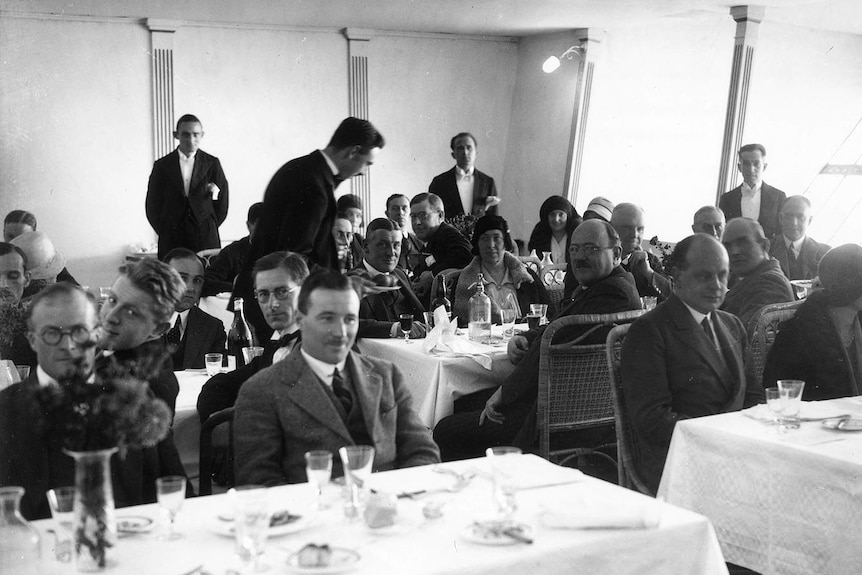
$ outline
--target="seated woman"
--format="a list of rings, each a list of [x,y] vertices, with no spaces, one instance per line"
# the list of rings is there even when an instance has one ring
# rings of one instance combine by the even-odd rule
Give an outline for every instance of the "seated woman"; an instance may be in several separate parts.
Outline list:
[[[25,210],[13,210],[7,214],[4,220],[3,232],[4,242],[10,242],[15,238],[24,233],[36,231],[37,223],[35,215]],[[55,281],[65,281],[77,285],[78,283],[64,266],[57,276]]]
[[[775,386],[778,379],[793,379],[804,380],[803,399],[808,401],[858,395],[862,386],[862,329],[859,324],[862,310],[862,247],[855,244],[845,244],[828,251],[819,264],[819,276],[823,289],[813,292],[799,307],[794,317],[783,323],[766,360],[763,382],[764,387]]]
[[[47,235],[39,231],[31,231],[22,234],[12,239],[10,243],[20,248],[27,255],[27,271],[30,277],[30,281],[23,294],[23,298],[28,298],[33,296],[45,287],[58,281],[58,274],[65,269],[65,257],[57,251]]]
[[[556,264],[566,263],[567,259],[569,239],[573,230],[581,223],[582,219],[569,201],[564,197],[555,195],[546,199],[540,207],[539,220],[533,230],[528,243],[528,250],[534,250],[542,258],[542,252],[550,252],[552,261]]]
[[[469,299],[474,293],[479,274],[482,273],[485,283],[485,292],[491,299],[492,322],[500,323],[500,304],[511,294],[517,306],[516,317],[521,317],[528,314],[530,303],[549,303],[549,297],[546,290],[535,273],[530,270],[515,256],[509,253],[514,247],[506,220],[496,215],[485,215],[476,222],[472,238],[474,258],[462,271],[458,277],[452,291],[454,295],[453,312],[464,324],[469,316]],[[547,316],[553,317],[550,309]]]

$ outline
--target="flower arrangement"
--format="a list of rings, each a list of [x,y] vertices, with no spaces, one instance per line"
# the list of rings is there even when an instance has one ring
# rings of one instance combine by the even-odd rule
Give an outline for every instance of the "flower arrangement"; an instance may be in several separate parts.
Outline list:
[[[477,217],[471,214],[463,214],[444,220],[454,227],[465,237],[469,240],[472,238],[474,228],[478,219]]]
[[[668,268],[668,264],[671,254],[673,253],[674,245],[667,242],[660,241],[656,235],[649,240],[647,248],[648,251],[659,258],[662,264],[662,270],[656,270],[666,274],[670,271]]]
[[[16,336],[18,334],[22,334],[26,332],[26,325],[27,307],[18,303],[12,304],[4,303],[0,305],[0,358],[8,358],[12,357]]]

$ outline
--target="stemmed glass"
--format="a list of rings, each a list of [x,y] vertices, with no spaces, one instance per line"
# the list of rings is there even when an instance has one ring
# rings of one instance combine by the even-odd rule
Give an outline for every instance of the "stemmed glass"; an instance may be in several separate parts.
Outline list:
[[[163,515],[168,521],[168,527],[167,532],[161,535],[159,539],[168,540],[175,540],[182,536],[175,531],[175,518],[182,506],[185,498],[186,490],[186,478],[183,476],[167,476],[156,479],[156,482],[158,503]]]
[[[323,488],[330,480],[333,462],[333,454],[328,451],[317,450],[305,452],[306,468],[306,472],[309,484],[314,486],[316,493],[316,501],[315,508],[319,510],[329,508],[323,502]]]
[[[238,554],[244,562],[250,561],[254,572],[262,572],[268,570],[268,565],[262,562],[263,555],[271,519],[268,502],[268,491],[266,487],[255,485],[245,485],[234,488],[229,491],[234,497],[235,507],[234,527]]]
[[[516,447],[503,446],[487,448],[486,454],[489,460],[493,478],[494,497],[497,503],[498,510],[503,519],[509,520],[517,509],[517,503],[515,497],[516,488],[513,482],[514,471],[520,459],[512,456],[520,455],[523,451]]]
[[[409,338],[412,328],[414,319],[412,314],[400,314],[399,317],[400,328],[403,334],[405,343],[410,344],[412,343]]]
[[[346,516],[351,519],[359,516],[369,488],[367,483],[371,473],[376,450],[372,446],[352,445],[339,448],[339,453],[343,466],[346,487],[349,493],[349,501],[344,503],[344,511]]]

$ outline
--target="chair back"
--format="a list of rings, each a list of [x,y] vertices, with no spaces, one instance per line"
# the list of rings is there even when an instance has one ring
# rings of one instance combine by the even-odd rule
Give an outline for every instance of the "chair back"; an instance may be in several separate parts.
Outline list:
[[[227,474],[231,479],[233,475],[233,424],[235,408],[231,407],[212,413],[201,426],[199,442],[199,495],[212,495],[212,483],[215,459],[213,444],[213,431],[222,424],[228,424],[228,444],[227,457],[223,464],[228,466]]]
[[[205,249],[200,251],[195,254],[202,259],[205,263],[205,268],[208,267],[212,258],[220,253],[221,248],[212,248],[210,249]]]
[[[617,458],[618,481],[619,485],[649,495],[654,495],[648,487],[639,472],[637,465],[638,449],[637,438],[632,429],[625,402],[620,372],[621,350],[622,344],[631,324],[614,327],[609,333],[606,340],[606,359],[611,377],[611,384],[610,388],[613,404],[617,443]]]
[[[590,336],[599,337],[599,330],[607,330],[616,325],[633,321],[643,314],[643,309],[613,314],[591,314],[567,316],[554,321],[545,329],[541,342],[538,385],[537,426],[539,433],[539,455],[549,460],[556,459],[562,464],[567,459],[594,451],[588,448],[551,449],[551,435],[561,432],[606,426],[614,423],[614,412],[610,391],[610,381],[604,343],[584,343],[590,340]],[[565,342],[554,342],[555,336],[562,330],[572,326],[593,326],[586,329],[575,339]]]
[[[751,370],[758,386],[762,386],[763,374],[766,358],[779,330],[780,323],[793,317],[803,301],[795,301],[765,305],[757,310],[748,322],[747,330],[750,347],[752,364]]]

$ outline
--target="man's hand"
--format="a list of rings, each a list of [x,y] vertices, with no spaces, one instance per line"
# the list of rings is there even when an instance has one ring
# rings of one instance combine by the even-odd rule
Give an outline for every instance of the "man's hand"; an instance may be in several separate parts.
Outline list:
[[[649,264],[647,252],[640,250],[631,252],[628,266],[630,270],[634,275],[640,275],[645,278],[648,282],[651,282],[653,277],[654,272]]]
[[[212,198],[215,202],[218,198],[220,191],[219,187],[215,183],[209,182],[206,187],[207,191],[212,194]]]
[[[412,282],[412,287],[416,295],[421,298],[421,297],[430,293],[432,282],[434,277],[431,271],[425,270]]]
[[[517,363],[521,361],[528,351],[530,346],[527,338],[521,335],[514,335],[509,341],[507,347],[507,351],[509,358],[512,363]]]
[[[501,201],[501,199],[497,196],[490,195],[486,197],[485,205],[486,209],[498,205]]]
[[[486,420],[499,424],[502,424],[505,418],[498,410],[501,406],[502,394],[502,389],[498,388],[494,393],[487,401],[485,406],[479,418],[479,425],[483,425]]]

